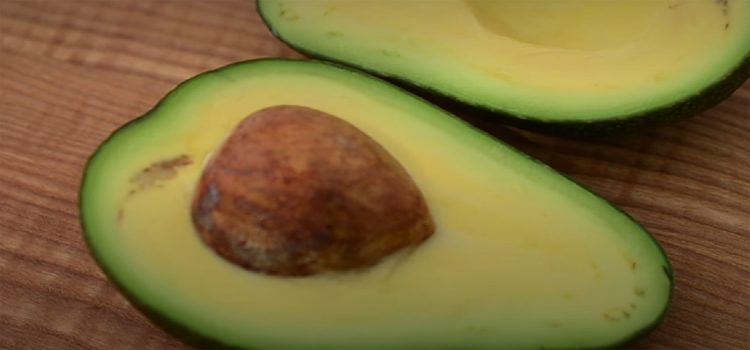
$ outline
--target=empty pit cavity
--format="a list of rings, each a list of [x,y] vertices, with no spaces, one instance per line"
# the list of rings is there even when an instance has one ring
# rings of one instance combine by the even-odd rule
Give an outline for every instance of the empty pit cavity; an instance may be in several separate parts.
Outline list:
[[[525,43],[548,47],[579,50],[601,50],[621,47],[637,41],[652,29],[662,14],[681,0],[652,0],[644,1],[622,0],[537,0],[533,1],[519,0],[502,1],[466,0],[468,6],[480,26],[487,32],[495,35],[507,37]]]

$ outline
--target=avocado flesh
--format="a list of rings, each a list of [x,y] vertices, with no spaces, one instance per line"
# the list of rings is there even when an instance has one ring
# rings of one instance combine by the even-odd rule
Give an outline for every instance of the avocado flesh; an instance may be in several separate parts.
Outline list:
[[[319,62],[269,59],[234,64],[190,79],[168,94],[152,111],[114,132],[88,161],[80,193],[80,215],[86,242],[99,265],[132,302],[165,329],[178,329],[182,339],[205,339],[233,348],[272,349],[539,349],[574,349],[601,348],[635,340],[657,325],[668,307],[672,294],[671,265],[655,239],[627,215],[568,179],[428,103],[386,83],[354,71]],[[242,119],[260,109],[282,104],[307,106],[345,119],[377,141],[403,165],[423,193],[437,226],[433,237],[410,253],[396,254],[367,271],[302,278],[281,278],[248,272],[220,258],[202,243],[190,217],[190,201],[206,160]]]
[[[619,0],[459,1],[455,0],[386,2],[381,1],[259,0],[258,11],[275,36],[301,52],[348,65],[492,112],[508,124],[544,132],[565,134],[570,129],[607,133],[623,132],[667,124],[695,115],[725,99],[750,76],[750,2],[742,0]]]

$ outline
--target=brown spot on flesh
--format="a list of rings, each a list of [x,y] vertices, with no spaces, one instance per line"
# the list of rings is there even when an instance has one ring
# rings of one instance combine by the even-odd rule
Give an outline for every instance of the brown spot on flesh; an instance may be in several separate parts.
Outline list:
[[[434,233],[434,224],[423,196],[407,172],[383,147],[348,122],[320,111],[298,106],[275,106],[255,113],[241,122],[207,164],[198,185],[192,208],[193,220],[202,240],[218,254],[229,261],[252,271],[284,276],[306,276],[329,271],[344,271],[372,266],[385,257],[401,249],[418,245]]]
[[[725,18],[726,20],[724,28],[726,30],[728,30],[730,25],[728,21],[729,21],[729,11],[728,0],[715,0],[715,4],[716,2],[722,9],[722,14]]]
[[[177,168],[186,166],[192,164],[192,159],[186,155],[179,155],[179,156],[172,158],[155,162],[132,176],[130,182],[136,185],[139,190],[151,187],[160,183],[160,182],[174,178],[177,174]],[[133,194],[135,190],[131,190],[131,194]]]
[[[618,307],[617,307],[607,310],[603,315],[603,317],[609,321],[614,322],[616,322],[622,320],[623,318],[628,319],[630,318],[630,313]]]

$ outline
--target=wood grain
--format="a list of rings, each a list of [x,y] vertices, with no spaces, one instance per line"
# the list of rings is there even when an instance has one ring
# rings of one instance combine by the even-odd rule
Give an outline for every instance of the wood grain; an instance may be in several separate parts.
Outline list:
[[[184,345],[159,331],[143,318],[117,293],[88,255],[83,242],[77,217],[77,191],[83,165],[96,146],[120,125],[145,112],[179,82],[195,74],[236,61],[266,56],[301,57],[275,40],[262,25],[251,1],[159,1],[137,0],[103,1],[24,1],[0,0],[0,349],[186,349]],[[624,209],[656,235],[673,261],[676,271],[676,296],[665,322],[649,337],[634,346],[638,349],[750,349],[750,146],[750,84],[746,84],[736,94],[716,108],[687,121],[647,133],[593,140],[567,140],[508,129],[468,115],[461,116],[575,179]]]

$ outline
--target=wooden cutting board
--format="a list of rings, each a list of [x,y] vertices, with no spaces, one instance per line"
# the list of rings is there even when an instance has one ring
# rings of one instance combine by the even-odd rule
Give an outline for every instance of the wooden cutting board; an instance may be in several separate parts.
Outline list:
[[[160,1],[138,0],[100,1],[29,1],[0,0],[0,349],[185,349],[184,345],[159,331],[143,318],[118,294],[89,256],[83,242],[77,216],[77,190],[85,160],[116,127],[144,113],[179,82],[198,73],[236,61],[266,56],[301,57],[273,38],[256,15],[252,1]],[[676,295],[666,320],[651,336],[634,346],[638,349],[750,349],[750,114],[750,83],[732,97],[711,111],[679,124],[642,134],[583,141],[566,140],[510,130],[467,115],[462,116],[580,182],[624,209],[647,227],[664,246],[676,269]]]

